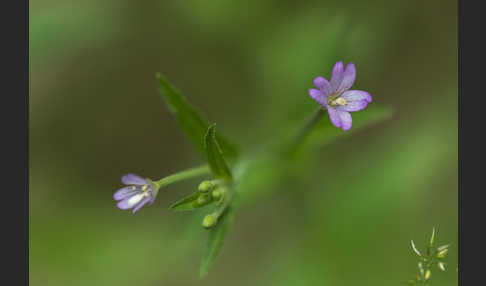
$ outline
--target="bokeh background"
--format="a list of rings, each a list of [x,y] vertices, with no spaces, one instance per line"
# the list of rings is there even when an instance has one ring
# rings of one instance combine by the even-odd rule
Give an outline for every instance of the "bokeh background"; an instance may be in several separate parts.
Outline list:
[[[125,0],[30,0],[30,285],[104,285],[401,285],[417,273],[416,260],[410,249],[411,238],[423,249],[434,225],[438,230],[438,243],[452,243],[446,272],[433,271],[431,285],[457,285],[457,140],[457,2],[446,0],[292,1],[262,0],[233,1],[225,0],[143,1]],[[257,200],[240,210],[222,251],[208,277],[200,281],[197,275],[207,233],[191,213],[174,213],[168,210],[170,203],[194,190],[201,179],[194,179],[173,185],[161,191],[155,203],[134,215],[116,208],[112,195],[121,185],[120,176],[130,171],[154,179],[202,163],[202,159],[179,129],[157,93],[155,72],[161,71],[226,135],[243,146],[253,146],[271,137],[273,132],[305,119],[316,107],[306,92],[316,75],[329,77],[332,66],[337,60],[352,61],[358,66],[355,88],[370,91],[376,106],[389,107],[394,111],[392,118],[344,136],[320,149],[313,155],[319,163],[293,184],[282,186],[271,196]]]

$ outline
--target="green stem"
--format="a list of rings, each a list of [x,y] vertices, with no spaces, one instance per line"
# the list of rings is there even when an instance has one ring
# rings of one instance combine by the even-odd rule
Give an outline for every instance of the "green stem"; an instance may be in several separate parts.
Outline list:
[[[321,107],[319,107],[309,119],[302,127],[298,132],[294,138],[290,146],[289,151],[290,152],[291,152],[295,151],[304,140],[314,126],[325,112],[325,110]]]
[[[194,177],[210,173],[210,170],[208,165],[205,165],[201,166],[182,171],[168,176],[161,179],[153,182],[154,184],[158,185],[158,188],[165,186],[169,184],[173,183]]]
[[[214,213],[214,215],[218,218],[224,213],[229,206],[232,201],[233,195],[233,191],[230,187],[229,189],[226,189],[226,191],[224,195],[222,204]]]

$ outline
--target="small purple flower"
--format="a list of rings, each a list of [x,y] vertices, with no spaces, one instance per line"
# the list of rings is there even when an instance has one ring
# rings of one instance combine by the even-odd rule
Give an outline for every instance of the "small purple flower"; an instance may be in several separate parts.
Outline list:
[[[334,65],[329,83],[324,77],[319,76],[314,79],[314,84],[319,89],[309,89],[310,96],[318,103],[327,110],[331,121],[333,125],[344,130],[349,130],[352,125],[352,118],[350,113],[364,109],[372,101],[372,97],[368,92],[359,90],[349,90],[352,86],[355,80],[356,74],[356,69],[354,63],[348,63],[345,69],[342,61],[339,61]]]
[[[152,204],[155,198],[157,191],[158,190],[154,188],[154,184],[148,179],[144,179],[136,175],[132,174],[126,174],[121,178],[121,182],[127,186],[120,189],[114,193],[113,198],[118,201],[117,207],[124,210],[133,208],[132,214],[136,212],[143,206],[148,203]]]

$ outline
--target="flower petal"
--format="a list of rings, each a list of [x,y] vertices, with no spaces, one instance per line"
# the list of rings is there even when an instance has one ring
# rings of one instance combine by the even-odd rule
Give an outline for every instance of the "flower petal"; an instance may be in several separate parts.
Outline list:
[[[346,106],[340,106],[336,109],[344,111],[353,112],[361,110],[365,108],[368,104],[368,103],[372,101],[371,95],[367,92],[358,90],[351,90],[343,93],[341,96],[346,102]]]
[[[343,79],[343,63],[342,61],[338,61],[334,66],[332,72],[331,78],[330,79],[333,90],[333,92],[337,91]]]
[[[144,195],[143,193],[139,193],[132,196],[126,198],[118,202],[117,207],[124,210],[127,209],[129,209],[135,206],[136,205],[143,199]]]
[[[338,110],[334,108],[328,108],[328,110],[329,116],[331,121],[336,127],[341,128],[344,130],[348,130],[351,128],[352,124],[352,119],[350,113],[346,111]]]
[[[122,175],[121,182],[127,185],[142,185],[146,184],[146,180],[134,174],[127,174],[123,176]]]
[[[343,76],[342,81],[337,89],[337,90],[341,91],[343,90],[347,90],[353,86],[356,76],[356,68],[353,62],[347,64],[345,69],[343,73]]]
[[[147,197],[145,198],[139,203],[138,204],[132,211],[132,213],[135,213],[142,207],[150,201],[150,199],[151,198]]]
[[[363,100],[369,103],[370,102],[372,102],[372,98],[370,94],[368,92],[359,90],[347,90],[349,91],[345,91],[341,96],[342,97],[348,102],[352,101],[356,101]]]
[[[349,130],[352,126],[352,118],[350,113],[345,111],[339,111],[339,115],[341,119],[341,126],[343,130]]]
[[[368,104],[368,102],[363,100],[359,101],[346,102],[348,103],[344,106],[340,106],[336,108],[337,110],[349,112],[354,112],[359,111],[365,108]]]
[[[128,186],[120,189],[114,193],[113,198],[116,200],[121,200],[136,193],[137,191],[135,186]]]
[[[327,95],[324,94],[321,90],[313,89],[309,89],[309,95],[318,103],[322,106],[325,107],[327,106]]]
[[[314,85],[321,90],[327,97],[331,92],[332,94],[332,87],[330,83],[324,77],[320,76],[314,79]]]
[[[330,107],[330,105],[327,109],[330,119],[333,125],[339,128],[341,127],[341,121],[339,117],[338,112],[334,107]]]

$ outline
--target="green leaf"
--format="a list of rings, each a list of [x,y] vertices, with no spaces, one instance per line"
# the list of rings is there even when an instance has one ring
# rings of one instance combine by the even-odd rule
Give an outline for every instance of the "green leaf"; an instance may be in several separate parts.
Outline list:
[[[325,145],[342,136],[349,135],[363,128],[384,120],[391,118],[393,111],[389,108],[373,106],[362,111],[352,113],[353,125],[351,129],[347,131],[345,131],[332,125],[328,115],[324,113],[300,145],[299,149],[297,150],[299,153],[311,151],[316,148]]]
[[[193,210],[199,207],[197,203],[197,200],[199,196],[200,192],[196,190],[196,192],[176,202],[170,206],[171,211],[172,210],[179,211],[188,211]]]
[[[206,245],[205,253],[201,262],[199,274],[199,278],[205,277],[208,273],[224,243],[224,240],[228,233],[233,223],[234,219],[234,213],[232,207],[228,207],[225,212],[219,218],[217,223],[214,227],[209,230],[209,236]]]
[[[209,125],[208,121],[195,107],[191,105],[181,93],[174,87],[159,73],[155,74],[159,84],[159,91],[169,110],[176,118],[181,128],[200,152],[204,153],[204,136]],[[223,152],[228,158],[236,158],[237,154],[237,151],[233,144],[229,143],[226,139],[218,135],[217,137]]]
[[[215,123],[208,128],[206,133],[204,142],[205,142],[204,146],[206,151],[207,159],[209,165],[212,173],[214,177],[226,180],[231,182],[232,177],[231,173],[227,165],[224,157],[218,142],[216,138]]]

